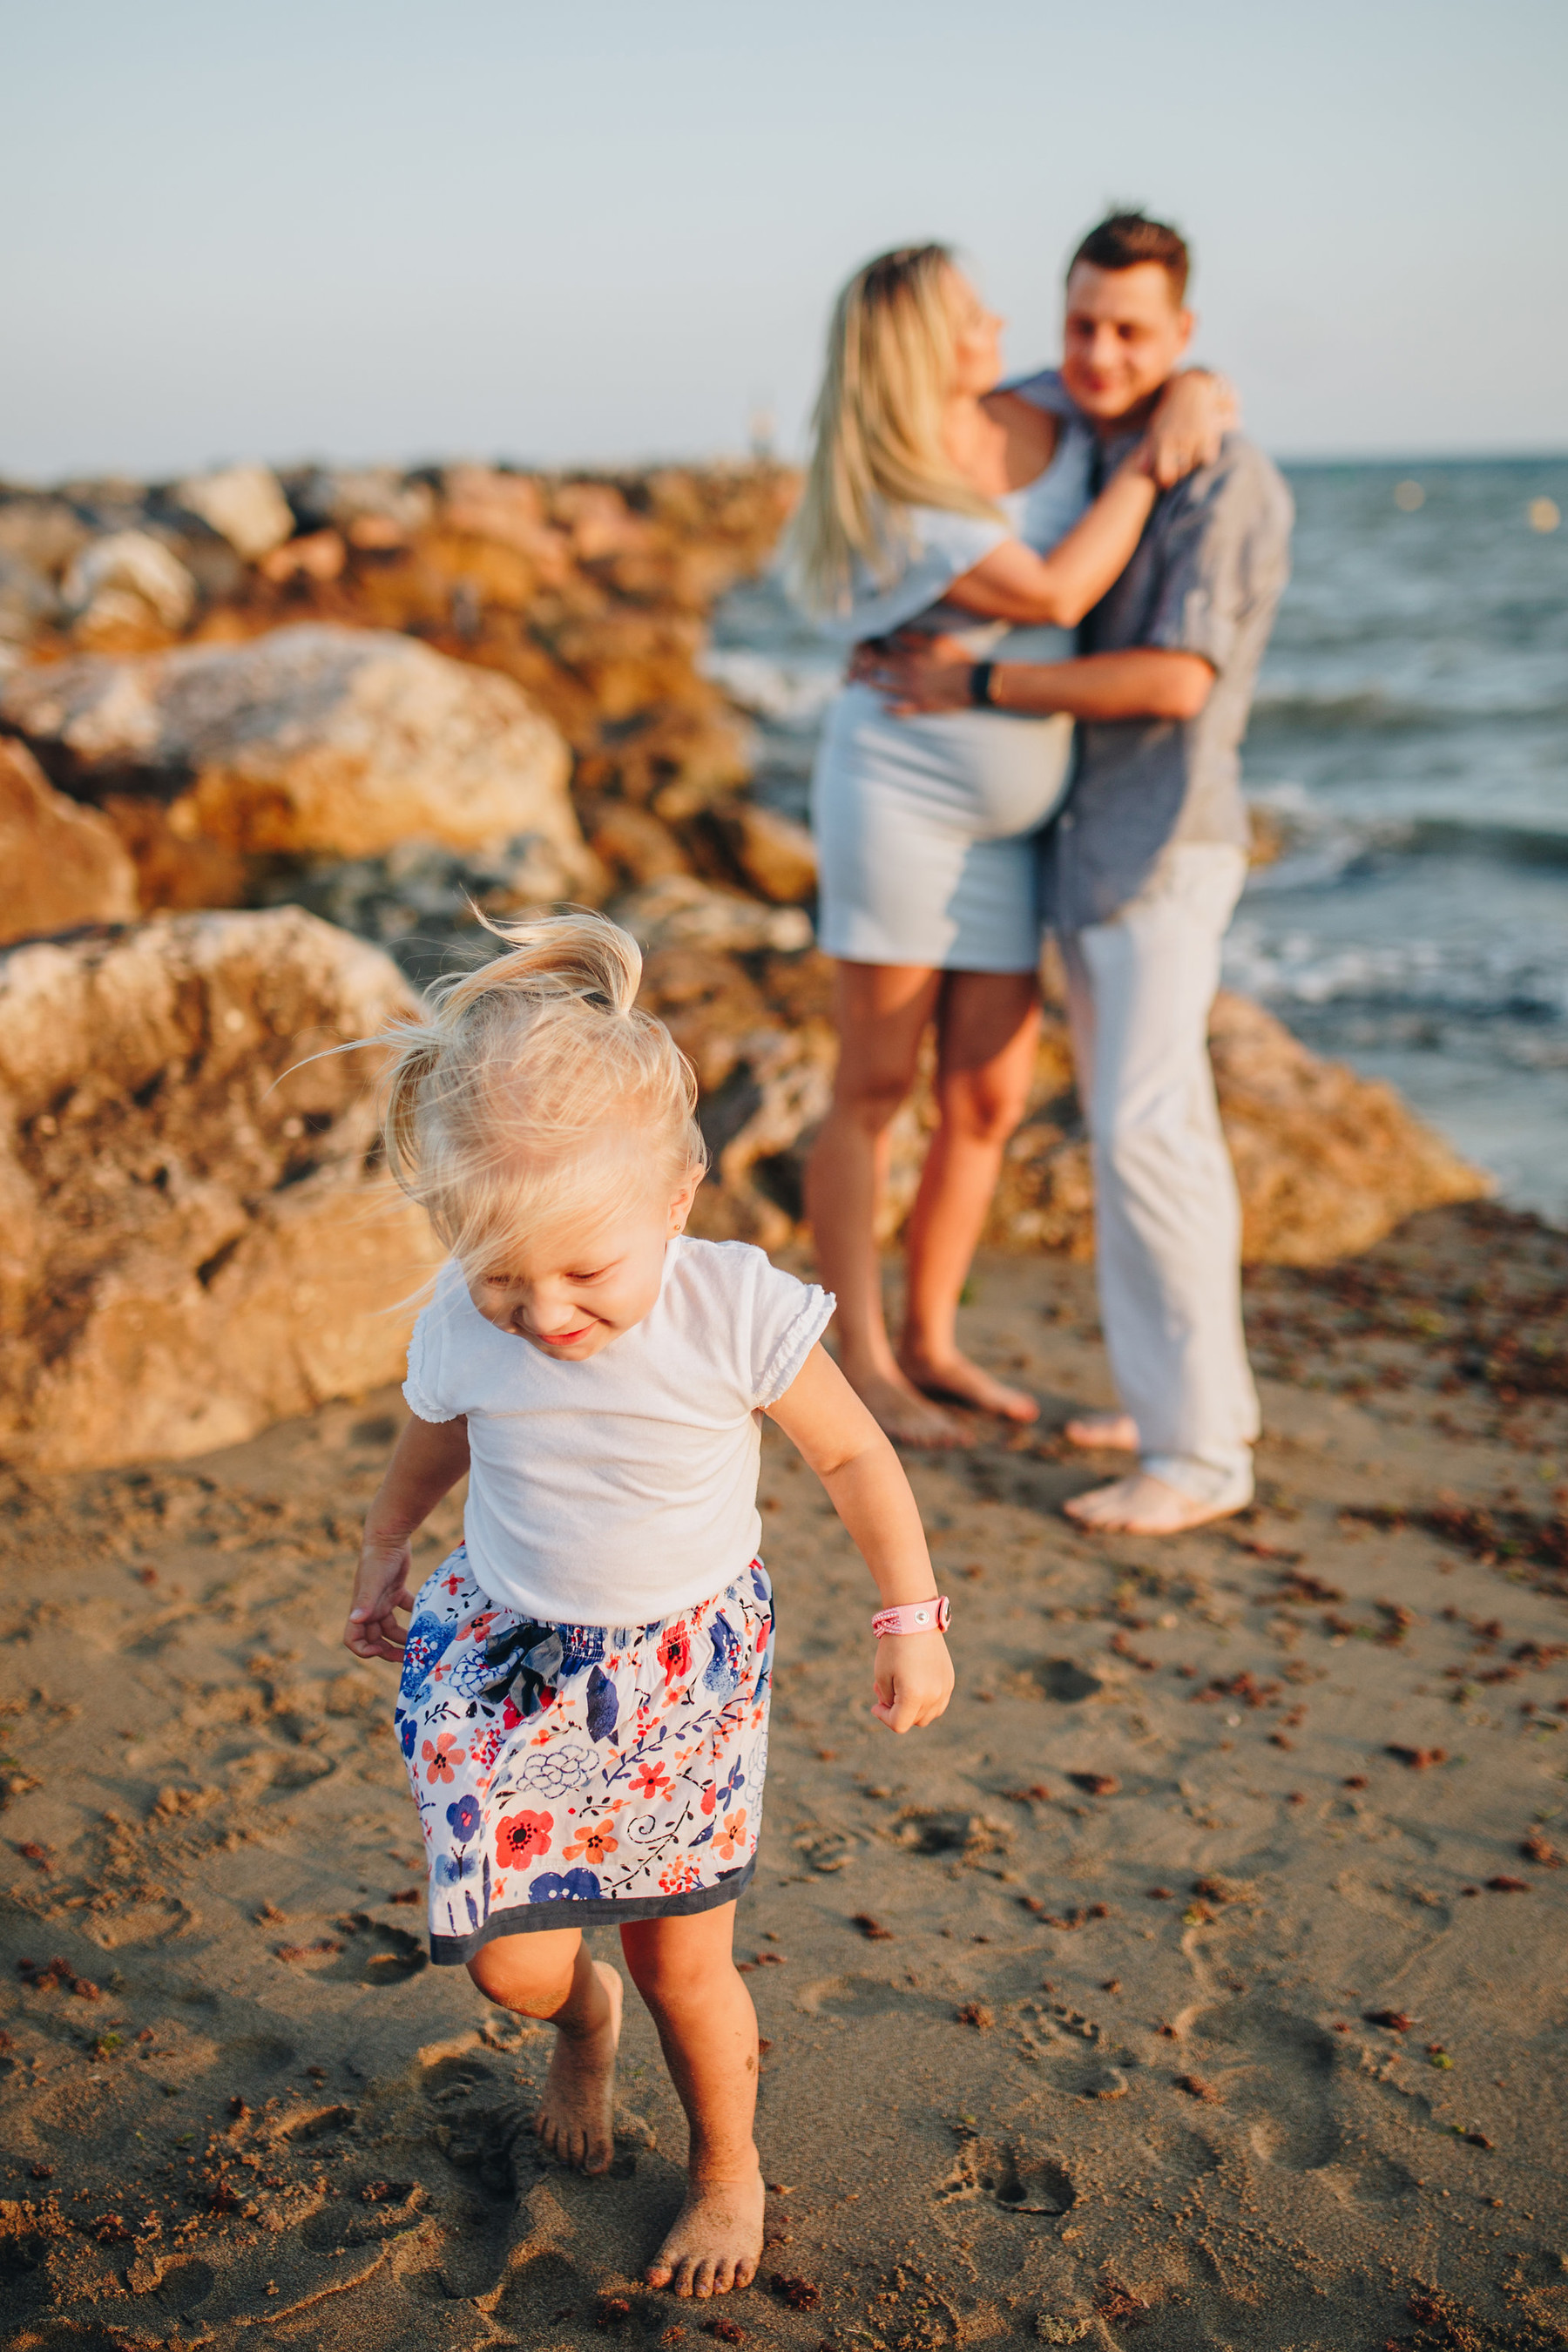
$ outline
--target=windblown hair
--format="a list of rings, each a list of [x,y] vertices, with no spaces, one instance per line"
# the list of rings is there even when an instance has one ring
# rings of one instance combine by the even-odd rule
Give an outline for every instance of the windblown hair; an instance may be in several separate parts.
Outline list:
[[[953,340],[946,282],[953,265],[949,248],[935,243],[884,253],[856,272],[837,299],[828,335],[825,372],[814,415],[814,446],[801,503],[789,535],[785,562],[793,592],[806,610],[826,616],[847,609],[858,560],[883,581],[894,575],[910,541],[909,508],[921,505],[992,517],[997,509],[958,474],[942,446],[943,409],[953,376]]]
[[[1189,247],[1175,227],[1152,220],[1139,211],[1122,210],[1109,215],[1086,235],[1074,253],[1066,271],[1068,278],[1081,261],[1106,271],[1121,270],[1153,262],[1166,271],[1174,304],[1179,308],[1184,298],[1191,267]]]
[[[474,971],[441,979],[426,992],[424,1017],[395,1023],[375,1041],[391,1048],[382,1129],[389,1171],[405,1193],[426,1208],[440,1240],[470,1276],[500,1271],[520,1237],[564,1214],[595,1213],[630,1194],[668,1183],[669,1198],[706,1165],[708,1153],[695,1119],[696,1076],[665,1025],[636,1005],[643,959],[630,935],[602,916],[580,911],[509,924],[486,924],[508,947]]]

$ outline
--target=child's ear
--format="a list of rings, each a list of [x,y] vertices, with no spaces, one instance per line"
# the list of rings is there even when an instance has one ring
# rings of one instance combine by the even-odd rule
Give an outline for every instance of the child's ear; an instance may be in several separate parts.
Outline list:
[[[704,1171],[700,1168],[692,1170],[670,1205],[668,1232],[671,1238],[684,1231]]]

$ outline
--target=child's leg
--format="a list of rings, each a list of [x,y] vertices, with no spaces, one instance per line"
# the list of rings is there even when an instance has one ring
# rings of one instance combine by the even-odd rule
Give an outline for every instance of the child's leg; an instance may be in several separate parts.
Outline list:
[[[591,1960],[578,1929],[542,1930],[498,1938],[481,1948],[467,1964],[470,1977],[489,2000],[515,2012],[546,2021],[557,2028],[556,2041],[534,2129],[557,2158],[592,2174],[605,2171],[613,2156],[615,2060],[621,2022],[622,1984],[614,1969]]]
[[[764,2194],[752,2133],[757,2082],[757,2028],[752,2004],[731,1957],[735,1907],[733,1902],[703,1913],[630,1923],[620,1931],[627,1967],[658,2026],[663,2051],[689,2122],[689,2183],[682,2210],[645,2277],[653,2286],[671,2285],[678,2294],[704,2297],[749,2285],[761,2260]]]

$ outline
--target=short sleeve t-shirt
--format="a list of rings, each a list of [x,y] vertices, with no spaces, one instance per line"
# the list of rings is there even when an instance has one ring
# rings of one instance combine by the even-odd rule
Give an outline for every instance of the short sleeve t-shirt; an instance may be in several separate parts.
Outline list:
[[[490,1323],[473,1305],[458,1265],[447,1264],[412,1335],[404,1395],[415,1414],[433,1423],[467,1416],[471,1459],[464,1537],[473,1577],[490,1599],[540,1622],[626,1626],[652,1623],[704,1601],[743,1570],[759,1549],[760,1414],[789,1389],[831,1318],[833,1297],[774,1267],[757,1247],[676,1237],[668,1246],[659,1297],[647,1318],[584,1362],[559,1361]]]

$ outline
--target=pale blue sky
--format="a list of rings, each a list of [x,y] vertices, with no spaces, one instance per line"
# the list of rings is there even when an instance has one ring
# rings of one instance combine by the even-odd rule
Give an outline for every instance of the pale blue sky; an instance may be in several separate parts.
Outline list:
[[[1281,454],[1543,449],[1568,444],[1568,313],[1560,245],[1567,189],[1568,9],[1558,0],[1127,0],[1118,7],[999,0],[984,10],[918,0],[601,0],[594,8],[475,0],[447,10],[395,0],[280,0],[246,10],[202,0],[2,0],[0,474],[41,479],[72,469],[165,472],[234,456],[404,457],[465,453],[563,462],[738,448],[753,404],[772,405],[785,446],[797,446],[836,283],[882,246],[937,235],[958,242],[1010,320],[1009,354],[1018,365],[1052,355],[1063,257],[1110,198],[1137,199],[1182,224],[1196,246],[1203,351],[1237,374],[1253,431]]]

